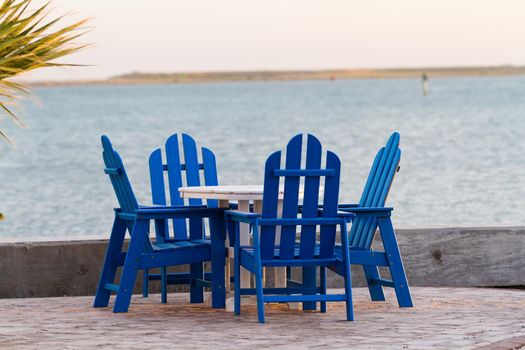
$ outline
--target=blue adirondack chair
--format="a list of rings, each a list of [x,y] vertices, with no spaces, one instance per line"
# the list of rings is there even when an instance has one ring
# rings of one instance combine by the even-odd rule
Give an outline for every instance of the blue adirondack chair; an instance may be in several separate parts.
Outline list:
[[[108,305],[111,292],[117,293],[113,312],[127,312],[137,275],[139,270],[186,264],[200,263],[211,260],[212,266],[212,307],[217,308],[225,308],[225,287],[224,282],[225,270],[225,240],[224,209],[212,208],[205,206],[152,206],[148,207],[139,205],[136,199],[119,154],[114,151],[110,141],[106,136],[102,136],[103,156],[105,167],[104,171],[109,176],[121,208],[115,209],[115,218],[94,302],[94,307],[104,307]],[[202,237],[190,237],[190,239],[172,242],[158,242],[152,243],[149,238],[149,228],[151,220],[155,222],[158,232],[163,232],[167,220],[188,219],[192,221],[202,220],[208,217],[210,222],[211,239],[207,240]],[[122,251],[126,230],[131,234],[127,252]],[[119,284],[115,283],[117,268],[123,266]],[[197,283],[205,282],[197,279]]]
[[[166,190],[164,173],[167,173],[169,196],[169,203],[173,206],[181,206],[185,204],[178,190],[181,186],[201,186],[199,171],[203,171],[204,185],[209,186],[218,186],[218,180],[216,162],[213,152],[207,148],[201,147],[202,163],[199,163],[196,142],[191,136],[182,133],[182,150],[179,150],[179,138],[176,133],[168,138],[165,145],[165,164],[163,161],[161,148],[154,150],[149,157],[149,169],[153,204],[165,206],[168,202],[168,196]],[[162,267],[159,273],[149,273],[148,269],[144,270],[143,285],[143,296],[148,297],[149,280],[161,280],[161,297],[162,303],[167,303],[167,284],[190,284],[190,302],[195,303],[203,302],[203,284],[197,282],[201,279],[209,280],[211,277],[209,273],[204,274],[202,261],[190,265],[190,273],[167,273],[166,267]],[[156,227],[156,243],[173,243],[202,238],[204,227],[201,219],[197,218],[190,221],[188,227],[185,219],[173,219],[173,232],[166,223],[162,228],[159,232],[160,227]],[[207,207],[212,208],[218,208],[218,200],[207,200]],[[202,205],[202,199],[189,199],[189,205]],[[181,155],[184,155],[184,163],[181,162]],[[186,177],[186,185],[182,183]]]
[[[231,210],[225,212],[229,229],[234,231],[235,276],[239,276],[241,265],[255,275],[256,288],[240,288],[240,280],[235,278],[235,314],[239,315],[241,311],[241,295],[257,295],[258,321],[264,324],[264,302],[321,302],[321,311],[326,313],[326,301],[346,301],[347,320],[353,320],[349,251],[344,249],[342,263],[344,272],[345,294],[326,295],[326,280],[321,279],[320,287],[314,286],[295,286],[283,288],[263,288],[262,268],[268,266],[297,266],[314,270],[319,265],[323,277],[325,269],[338,263],[335,253],[336,226],[340,226],[342,243],[347,245],[347,224],[353,217],[353,213],[338,213],[338,204],[340,169],[340,160],[334,153],[327,151],[326,168],[321,168],[321,143],[312,135],[308,135],[306,154],[306,167],[301,169],[302,135],[300,134],[291,139],[287,145],[285,169],[281,169],[281,151],[276,152],[269,156],[265,166],[263,204],[262,214],[242,212]],[[253,246],[239,246],[239,222],[250,223],[253,234]],[[279,182],[284,177],[284,192],[282,218],[277,217]],[[302,213],[298,218],[300,178],[304,178],[304,191]],[[324,197],[321,210],[319,203],[319,183],[324,176]],[[276,245],[275,239],[277,226],[281,227],[280,243]],[[316,241],[316,226],[320,227],[320,242]],[[301,227],[300,238],[296,243],[296,228]]]
[[[384,206],[394,177],[399,168],[401,152],[399,148],[400,135],[396,132],[391,135],[386,145],[380,149],[375,158],[361,198],[359,204],[343,204],[339,206],[339,210],[353,213],[356,215],[352,223],[349,240],[351,263],[363,266],[372,301],[385,301],[383,286],[395,288],[398,303],[400,307],[413,307],[409,287],[391,219],[392,208]],[[372,250],[372,245],[377,228],[379,229],[385,251]],[[387,280],[381,277],[377,267],[384,266],[389,268],[391,280]],[[346,249],[337,246],[336,251],[341,261]],[[343,264],[334,270],[341,274],[345,271]],[[348,246],[343,243],[343,247]]]

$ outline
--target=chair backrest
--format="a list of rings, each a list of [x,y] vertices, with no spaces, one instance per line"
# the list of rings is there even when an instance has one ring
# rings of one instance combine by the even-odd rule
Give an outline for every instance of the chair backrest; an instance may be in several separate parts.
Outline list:
[[[308,134],[306,152],[305,168],[301,168],[302,148],[302,141],[303,135],[299,134],[292,138],[287,145],[286,154],[285,168],[281,170],[281,151],[273,153],[267,160],[265,166],[262,220],[277,218],[278,214],[279,188],[280,178],[284,176],[284,193],[282,215],[283,219],[296,219],[298,214],[298,208],[300,193],[300,186],[303,185],[303,209],[301,217],[297,223],[301,228],[299,248],[299,259],[332,258],[334,254],[336,227],[334,223],[320,225],[320,255],[315,255],[316,237],[316,225],[302,225],[300,220],[318,217],[320,180],[324,178],[323,218],[336,218],[338,205],[340,170],[340,161],[336,154],[330,151],[326,153],[326,167],[321,169],[321,159],[322,151],[321,144],[315,136]],[[279,259],[293,259],[296,246],[296,224],[281,226]],[[276,231],[276,226],[270,225],[262,225],[260,243],[262,259],[273,259],[274,255]]]
[[[389,191],[395,175],[399,168],[401,152],[399,148],[399,143],[400,135],[395,131],[390,137],[386,145],[380,149],[375,158],[360,200],[359,207],[384,207]],[[349,241],[350,246],[358,248],[367,249],[371,247],[377,227],[377,219],[370,217],[355,217],[352,224]]]
[[[191,136],[182,133],[182,147],[179,147],[179,138],[177,134],[170,136],[165,143],[165,151],[166,159],[163,163],[161,148],[157,149],[152,152],[149,159],[149,165],[152,196],[153,204],[162,205],[166,205],[168,198],[166,193],[165,178],[164,174],[167,173],[167,180],[169,191],[169,201],[172,206],[179,205],[184,205],[184,200],[177,189],[184,186],[214,186],[218,185],[218,180],[216,162],[215,156],[212,151],[204,147],[201,148],[202,162],[199,162],[197,148],[195,140]],[[175,239],[187,239],[188,237],[185,218],[173,220],[174,236]],[[189,199],[189,205],[202,205],[202,199]],[[216,200],[207,200],[208,207],[218,207],[218,201]],[[201,182],[200,170],[203,172],[203,182]],[[165,231],[165,238],[169,238],[169,233]]]
[[[135,196],[120,156],[114,149],[108,137],[104,135],[101,138],[103,149],[103,157],[105,165],[104,172],[109,175],[113,187],[119,203],[122,213],[135,214],[135,211],[140,207]],[[153,248],[147,232],[147,238],[144,244],[144,248],[146,252],[151,252]],[[130,234],[132,233],[134,221],[126,220],[126,225]]]
[[[104,172],[109,175],[113,187],[121,210],[125,213],[130,213],[134,214],[138,208],[138,204],[120,156],[114,149],[108,137],[104,135],[101,138],[103,150],[103,158],[105,165]]]

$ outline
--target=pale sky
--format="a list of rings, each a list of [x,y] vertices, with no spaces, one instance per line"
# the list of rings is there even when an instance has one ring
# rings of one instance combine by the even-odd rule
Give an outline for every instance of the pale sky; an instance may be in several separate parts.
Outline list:
[[[217,71],[396,67],[525,64],[525,0],[395,0],[373,1],[329,0],[106,0],[53,0],[54,15],[74,12],[71,18],[92,17],[92,31],[81,40],[93,43],[93,47],[64,60],[93,66],[65,70],[49,69],[24,77],[29,80],[98,79],[134,71],[153,72]],[[33,0],[35,6],[48,0]]]

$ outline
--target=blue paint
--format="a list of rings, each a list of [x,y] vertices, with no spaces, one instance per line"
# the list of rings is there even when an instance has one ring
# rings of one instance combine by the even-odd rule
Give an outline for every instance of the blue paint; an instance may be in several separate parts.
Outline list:
[[[231,210],[225,212],[230,234],[235,235],[235,255],[234,268],[237,277],[242,266],[255,275],[256,289],[241,289],[239,279],[235,279],[235,315],[241,314],[241,294],[255,294],[257,298],[258,319],[260,323],[265,323],[264,302],[303,302],[306,308],[321,302],[321,311],[326,311],[326,301],[345,301],[347,308],[347,320],[353,320],[350,269],[350,257],[347,250],[338,258],[335,253],[335,245],[336,225],[341,227],[341,241],[348,247],[346,224],[355,216],[351,213],[338,214],[338,205],[340,170],[339,157],[330,151],[326,153],[326,169],[321,169],[321,144],[313,135],[309,135],[306,150],[306,169],[301,169],[302,143],[303,135],[297,135],[290,140],[287,146],[285,169],[281,169],[281,152],[275,152],[268,157],[265,166],[263,209],[261,214],[247,213]],[[296,266],[306,268],[308,280],[299,286],[292,282],[288,288],[263,288],[262,269],[266,266]],[[326,279],[323,275],[326,267],[341,267],[345,282],[345,294],[327,295],[326,290]],[[253,234],[253,246],[239,246],[239,222],[250,223]],[[277,213],[280,177],[284,177],[283,213],[282,218],[277,217]],[[299,208],[299,189],[301,185],[301,177],[305,178],[302,216],[298,218]],[[320,178],[325,177],[323,211],[318,203]],[[321,286],[317,287],[315,283],[315,270],[321,266]],[[281,226],[281,243],[276,245],[275,238],[276,226]],[[315,232],[318,225],[322,233],[320,243],[316,242]],[[296,242],[296,226],[301,228],[299,242]]]
[[[169,275],[164,273],[166,267],[187,264],[201,264],[205,261],[212,261],[212,307],[217,308],[225,308],[224,270],[225,266],[225,237],[224,210],[219,208],[209,208],[205,206],[142,206],[138,204],[119,154],[114,150],[107,136],[102,136],[103,154],[104,163],[121,207],[115,210],[115,218],[106,253],[93,307],[108,307],[110,292],[116,292],[116,299],[113,312],[127,312],[138,271],[153,268],[162,268],[161,278],[164,286],[170,280]],[[209,217],[211,242],[202,238],[194,240],[190,237],[184,241],[173,240],[169,241],[164,240],[165,226],[166,220],[202,220]],[[190,282],[196,289],[206,285],[200,270],[198,279],[194,270],[190,275]],[[161,239],[154,243],[149,240],[149,229],[151,220],[155,221],[158,230],[157,235]],[[128,251],[122,251],[126,231],[131,233]],[[115,284],[117,268],[123,266],[119,285]]]
[[[202,148],[202,163],[199,163],[196,141],[189,135],[182,133],[182,147],[179,146],[179,137],[176,133],[167,139],[165,146],[166,162],[163,163],[161,148],[152,151],[149,160],[150,180],[153,204],[166,205],[168,200],[165,182],[165,173],[167,173],[169,196],[169,201],[172,206],[181,206],[185,204],[178,189],[184,186],[201,186],[200,171],[204,174],[204,185],[211,186],[218,185],[218,179],[215,156],[212,151],[206,148]],[[202,218],[192,218],[188,223],[186,219],[173,219],[173,232],[170,232],[167,223],[161,228],[156,224],[156,240],[161,243],[188,240],[198,240],[204,238],[204,228]],[[190,272],[188,276],[190,288],[190,302],[199,303],[203,302],[204,297],[202,285],[196,282],[204,279],[204,272],[202,263],[195,263],[190,266]],[[163,303],[167,302],[167,291],[166,284],[187,284],[180,280],[169,279],[171,273],[167,273],[166,269],[161,269],[160,275],[161,291],[161,298]],[[146,270],[143,279],[143,296],[148,297],[149,280],[159,280],[159,274],[153,274]],[[202,199],[189,199],[188,205],[202,205]],[[210,207],[214,208],[218,207],[218,200],[208,200],[206,204]],[[187,179],[185,185],[183,179]]]
[[[385,301],[383,286],[395,288],[398,301],[400,307],[409,307],[413,306],[409,287],[391,219],[392,208],[384,207],[390,189],[395,175],[398,170],[401,152],[399,148],[399,135],[396,131],[390,137],[386,145],[380,149],[375,158],[368,178],[358,205],[341,204],[338,209],[355,214],[349,237],[349,249],[336,248],[336,253],[340,257],[349,250],[352,264],[362,265],[368,285],[372,301]],[[383,241],[384,251],[373,251],[372,244],[375,233],[378,227]],[[393,281],[387,281],[380,277],[378,266],[388,266]],[[335,267],[335,271],[341,274],[344,270],[340,267]]]

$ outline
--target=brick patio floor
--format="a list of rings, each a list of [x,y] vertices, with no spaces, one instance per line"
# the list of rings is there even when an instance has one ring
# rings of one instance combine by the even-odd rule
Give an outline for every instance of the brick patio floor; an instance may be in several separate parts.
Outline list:
[[[145,299],[134,295],[129,314],[113,314],[110,309],[95,309],[91,307],[93,297],[73,297],[30,299],[0,299],[0,348],[41,349],[83,349],[100,348],[123,349],[231,349],[235,348],[246,349],[272,348],[281,349],[465,349],[520,349],[525,346],[525,291],[519,290],[458,288],[412,288],[415,308],[401,309],[397,307],[394,294],[387,290],[387,302],[370,302],[365,288],[355,288],[354,293],[355,322],[345,322],[344,303],[329,304],[328,313],[304,312],[276,305],[267,308],[267,322],[264,326],[257,323],[255,306],[251,305],[244,307],[240,318],[224,310],[214,310],[202,305],[190,305],[186,294],[169,294],[169,304],[160,305],[158,294]]]

